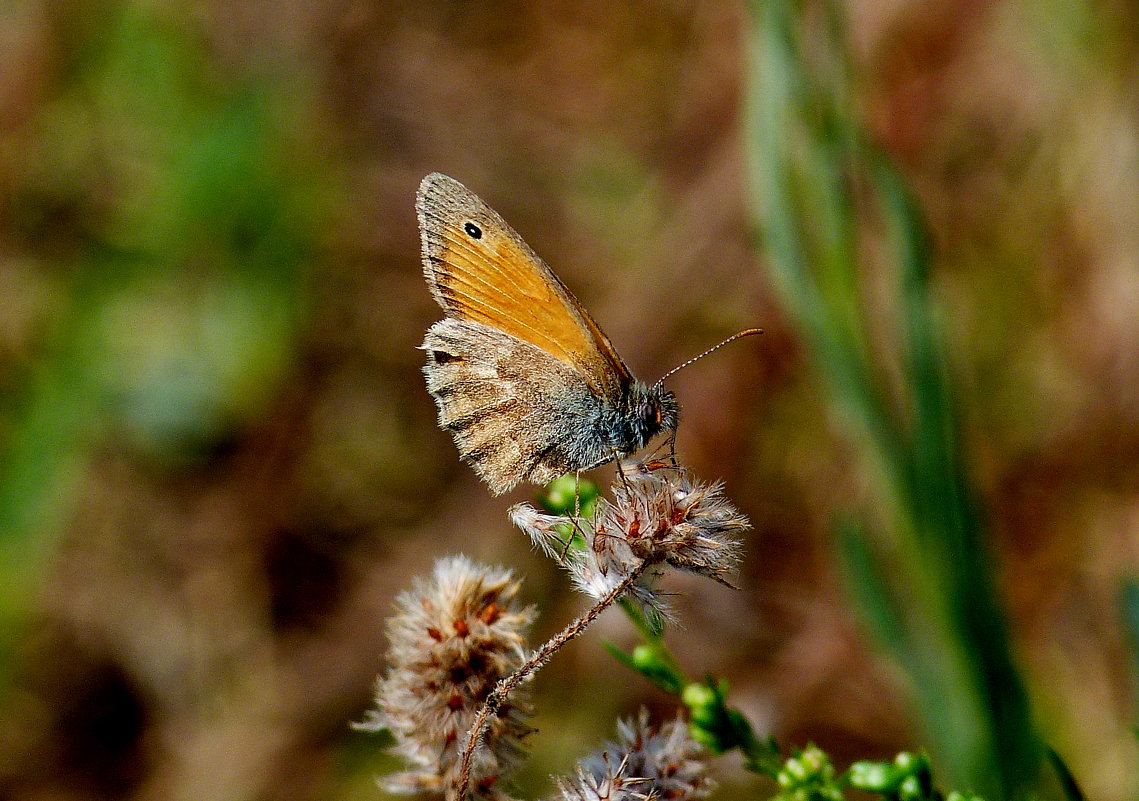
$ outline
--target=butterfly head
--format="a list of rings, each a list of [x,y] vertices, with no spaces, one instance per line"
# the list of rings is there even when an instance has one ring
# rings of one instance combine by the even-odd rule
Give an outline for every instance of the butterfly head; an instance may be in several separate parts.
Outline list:
[[[629,422],[631,427],[633,450],[644,448],[653,437],[664,431],[671,432],[676,430],[679,420],[679,405],[673,393],[664,388],[660,382],[650,386],[635,381],[629,396]]]

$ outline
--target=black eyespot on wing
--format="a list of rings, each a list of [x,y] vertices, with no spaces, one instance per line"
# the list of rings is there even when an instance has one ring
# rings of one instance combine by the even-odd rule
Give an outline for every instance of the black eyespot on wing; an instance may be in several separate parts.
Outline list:
[[[472,222],[469,221],[464,224],[464,230],[467,235],[476,240],[482,238],[483,232],[479,226]]]
[[[462,361],[460,357],[440,350],[429,350],[427,353],[430,360],[437,364],[445,364],[458,361]]]

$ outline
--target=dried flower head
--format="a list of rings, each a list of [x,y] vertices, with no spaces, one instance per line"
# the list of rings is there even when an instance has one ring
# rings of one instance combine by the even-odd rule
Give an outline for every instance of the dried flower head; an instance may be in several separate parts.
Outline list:
[[[706,755],[703,748],[692,739],[684,722],[680,718],[667,722],[658,729],[649,725],[648,712],[642,709],[637,719],[618,722],[618,740],[606,744],[601,751],[579,762],[575,777],[558,779],[560,801],[611,801],[658,798],[670,801],[689,801],[706,797],[714,786],[707,772]]]
[[[377,683],[376,708],[360,727],[369,730],[388,729],[398,741],[393,750],[408,760],[411,770],[387,777],[381,782],[391,793],[428,792],[441,795],[454,785],[459,757],[478,707],[500,680],[514,672],[525,660],[525,632],[535,615],[531,607],[520,607],[514,602],[520,585],[508,570],[480,565],[460,555],[438,560],[430,578],[416,578],[412,588],[396,598],[397,613],[388,621],[390,670]],[[487,727],[472,764],[472,794],[491,799],[505,798],[498,783],[514,770],[525,755],[521,740],[532,731],[526,722],[533,713],[523,694],[516,692],[500,706]]]
[[[627,470],[622,480],[612,486],[613,501],[599,499],[593,520],[577,519],[572,525],[586,538],[585,550],[569,549],[564,543],[568,518],[543,514],[524,503],[511,508],[509,517],[548,555],[559,560],[570,573],[578,589],[599,599],[620,583],[634,568],[644,563],[652,566],[630,590],[631,597],[648,606],[663,610],[663,602],[654,585],[665,565],[706,576],[731,587],[728,578],[739,564],[741,547],[736,535],[750,527],[748,521],[723,495],[721,485],[693,482],[685,469],[655,466],[651,469]]]
[[[633,472],[625,482],[618,482],[613,488],[615,500],[604,505],[597,518],[599,530],[619,531],[635,555],[651,563],[664,562],[675,568],[707,576],[730,587],[726,577],[735,571],[740,560],[741,547],[736,535],[751,527],[748,521],[723,495],[722,484],[694,483],[684,469],[663,468]]]

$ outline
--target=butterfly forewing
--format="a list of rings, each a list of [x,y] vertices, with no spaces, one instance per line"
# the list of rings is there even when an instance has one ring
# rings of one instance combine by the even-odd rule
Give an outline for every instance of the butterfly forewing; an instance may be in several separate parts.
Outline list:
[[[451,317],[485,324],[533,345],[575,369],[595,392],[615,399],[633,378],[608,339],[559,279],[498,214],[456,180],[435,172],[423,180],[416,200],[422,238],[425,275],[434,297]]]

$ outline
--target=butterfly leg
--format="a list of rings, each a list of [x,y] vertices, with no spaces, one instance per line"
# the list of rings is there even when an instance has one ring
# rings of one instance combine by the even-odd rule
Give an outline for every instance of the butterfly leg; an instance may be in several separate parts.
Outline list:
[[[576,519],[580,517],[580,479],[581,471],[577,470],[575,473],[575,484],[574,507],[574,518]]]
[[[632,488],[625,474],[621,461],[623,454],[616,450],[614,450],[614,459],[616,466],[618,476],[623,486],[627,493],[631,493]]]
[[[571,518],[571,524],[578,535],[580,535],[584,543],[588,544],[589,540],[580,524],[581,511],[580,500],[580,479],[581,471],[577,470],[575,476],[574,514]],[[559,561],[564,562],[572,545],[573,539],[573,535],[567,538],[563,552],[561,553]]]
[[[676,431],[674,430],[670,432],[668,439],[670,455],[669,457],[673,468],[679,468],[679,466],[676,455]]]

